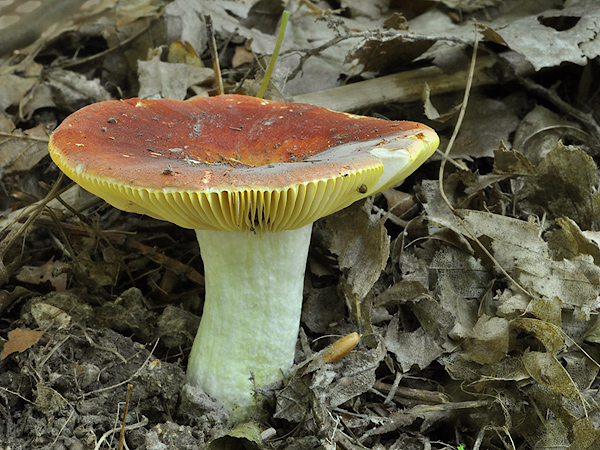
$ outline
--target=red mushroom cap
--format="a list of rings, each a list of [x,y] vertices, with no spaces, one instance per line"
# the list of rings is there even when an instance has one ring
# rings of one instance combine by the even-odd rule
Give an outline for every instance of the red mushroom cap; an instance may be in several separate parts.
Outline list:
[[[337,112],[305,104],[269,101],[247,96],[224,95],[183,101],[167,99],[111,101],[90,105],[69,116],[52,135],[49,148],[54,161],[67,175],[87,190],[101,197],[117,208],[149,215],[187,228],[238,231],[248,230],[273,231],[299,228],[371,194],[384,170],[383,160],[369,152],[379,149],[405,151],[410,163],[398,182],[418,167],[437,148],[437,135],[429,128],[419,123],[389,121]]]

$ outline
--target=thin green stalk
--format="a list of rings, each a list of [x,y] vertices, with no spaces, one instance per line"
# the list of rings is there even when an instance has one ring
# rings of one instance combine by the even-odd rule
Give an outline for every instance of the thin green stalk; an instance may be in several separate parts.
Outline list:
[[[276,44],[268,65],[262,82],[259,90],[256,96],[258,98],[263,98],[268,86],[276,61],[280,50],[288,20],[289,16],[289,11],[284,11],[282,16],[282,20]]]

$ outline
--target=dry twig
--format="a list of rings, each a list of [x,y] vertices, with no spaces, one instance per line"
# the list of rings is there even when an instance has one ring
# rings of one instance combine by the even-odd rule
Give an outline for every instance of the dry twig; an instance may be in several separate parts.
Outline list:
[[[499,263],[468,226],[452,205],[447,196],[444,189],[444,177],[445,165],[452,148],[460,129],[465,115],[470,93],[472,87],[476,64],[477,57],[478,37],[477,31],[475,33],[475,39],[470,68],[465,89],[465,93],[456,124],[442,159],[439,171],[439,179],[438,177],[440,195],[460,224],[488,257],[493,263],[496,268],[516,287],[529,297],[534,299],[534,295],[527,290],[516,281],[512,277]]]

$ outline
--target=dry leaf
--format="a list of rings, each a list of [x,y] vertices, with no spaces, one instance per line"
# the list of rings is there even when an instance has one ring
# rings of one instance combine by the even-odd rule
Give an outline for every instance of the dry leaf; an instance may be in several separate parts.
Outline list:
[[[112,98],[109,93],[105,88],[99,78],[89,79],[82,74],[68,70],[58,69],[49,69],[46,73],[47,83],[55,92],[55,97],[57,105],[67,110],[72,111],[92,103],[109,100]]]
[[[596,240],[599,233],[595,231],[590,231],[582,232],[581,230],[573,220],[567,217],[560,217],[555,220],[560,228],[547,233],[546,237],[554,259],[559,261],[563,259],[571,259],[579,255],[590,255],[593,259],[595,264],[600,266],[600,242]]]
[[[247,17],[252,6],[251,2],[240,1],[212,0],[176,0],[167,6],[166,11],[169,16],[167,20],[170,35],[174,35],[180,40],[189,42],[197,49],[206,48],[206,34],[202,18],[206,15],[210,15],[212,20],[215,33],[219,35],[240,36],[253,41],[252,45],[255,52],[265,54],[272,52],[274,43],[273,37],[256,29],[249,28],[241,24],[240,19]],[[283,49],[287,49],[288,45],[284,42]]]
[[[183,43],[180,41],[175,41],[169,46],[169,50],[167,58],[167,62],[172,63],[180,63],[198,67],[204,67],[204,65],[198,54],[192,45],[188,42]]]
[[[43,108],[49,108],[56,107],[53,97],[53,92],[51,87],[45,83],[39,83],[23,97],[19,104],[19,112],[20,118],[24,121],[29,121],[35,112]]]
[[[16,352],[21,353],[36,344],[44,333],[44,331],[40,331],[24,329],[16,329],[8,332],[8,340],[4,345],[2,352],[0,356],[0,360],[4,359],[11,354]]]
[[[532,164],[536,166],[543,161],[547,154],[555,148],[559,140],[564,139],[579,141],[589,138],[576,123],[566,120],[543,106],[538,105],[526,114],[520,123],[516,130],[513,145],[515,149],[523,153]]]
[[[484,41],[489,42],[493,42],[500,45],[507,46],[507,45],[503,38],[491,28],[485,25],[480,23],[476,23],[476,25],[483,38]]]
[[[543,344],[547,352],[555,355],[565,348],[565,344],[562,331],[559,327],[550,323],[535,319],[527,318],[518,318],[511,321],[511,325],[522,329],[534,336]]]
[[[600,55],[600,38],[596,32],[600,25],[600,11],[597,0],[574,0],[566,3],[564,8],[558,9],[551,9],[538,13],[515,18],[505,25],[498,27],[490,24],[510,48],[522,54],[532,63],[537,71],[545,67],[554,67],[566,62],[584,65],[590,60]]]
[[[462,297],[479,298],[487,291],[491,279],[490,274],[486,268],[470,254],[464,252],[458,248],[448,245],[441,245],[435,253],[429,265],[430,276],[438,275],[433,279],[439,279],[444,275],[451,284],[454,291]]]
[[[172,98],[182,100],[186,98],[188,89],[192,86],[210,82],[214,79],[214,72],[212,68],[199,67],[196,65],[192,65],[181,63],[174,63],[164,62],[160,60],[160,56],[156,55],[149,61],[138,61],[138,75],[140,86],[138,94],[140,98],[147,99]]]
[[[325,411],[327,407],[335,407],[371,389],[376,381],[375,373],[386,354],[385,346],[380,343],[375,349],[362,349],[353,351],[339,362],[335,364],[324,364],[320,358],[312,364],[309,360],[298,368],[287,385],[277,396],[277,405],[274,417],[284,419],[293,422],[301,422],[308,419],[311,414],[319,414]]]
[[[443,354],[443,350],[433,338],[421,327],[411,333],[405,330],[401,331],[398,317],[394,316],[388,326],[384,341],[386,349],[394,354],[404,373],[409,371],[414,368],[425,369],[436,359]]]
[[[204,448],[207,450],[229,450],[237,448],[247,450],[258,450],[262,448],[261,426],[254,422],[247,422],[238,425],[212,440]]]
[[[511,142],[511,135],[519,124],[519,119],[513,109],[504,102],[494,99],[484,97],[478,94],[472,94],[461,128],[451,153],[451,157],[492,157],[500,144]]]
[[[579,403],[583,403],[583,399],[579,390],[568,373],[553,354],[526,350],[522,357],[526,369],[533,379],[542,385],[563,396]]]
[[[19,49],[20,54],[26,54],[34,49],[34,45],[22,48],[36,41],[41,45],[54,40],[61,34],[79,27],[88,19],[105,20],[101,13],[116,10],[117,0],[97,0],[93,1],[79,0],[63,0],[58,3],[49,5],[33,1],[28,2],[22,1],[18,2],[8,1],[0,2],[0,15],[9,18],[0,31],[0,55],[4,55],[13,50]],[[147,0],[141,0],[141,4],[133,1],[123,2],[119,5],[119,11],[122,15],[126,14],[127,7],[134,9],[136,19],[145,12],[143,3],[147,3]],[[148,1],[156,3],[155,10],[159,7],[158,1],[150,0]],[[10,21],[17,16],[17,21]]]
[[[549,411],[545,419],[544,424],[545,431],[541,433],[531,430],[526,434],[531,434],[531,440],[536,442],[537,446],[544,449],[565,448],[569,445],[569,428],[565,425],[564,421],[557,417],[555,415],[553,411]],[[578,448],[575,450],[583,450]]]
[[[439,302],[440,312],[442,317],[433,319],[440,324],[450,323],[446,333],[440,333],[440,337],[447,340],[444,347],[448,350],[453,349],[454,342],[450,342],[449,339],[462,339],[471,336],[478,319],[480,301],[479,297],[471,298],[466,298],[455,290],[455,284],[446,272],[438,280],[436,288],[439,298]]]
[[[386,266],[389,255],[390,241],[383,220],[370,214],[372,198],[364,202],[358,202],[343,210],[321,220],[319,232],[322,236],[327,236],[327,242],[330,251],[339,256],[339,265],[344,274],[343,287],[346,294],[350,297],[355,295],[359,300],[366,296],[380,276],[382,271]]]
[[[10,175],[28,171],[34,166],[44,157],[48,154],[47,146],[48,134],[44,126],[40,124],[34,128],[24,132],[17,129],[11,120],[1,115],[0,116],[0,148],[0,178],[4,175]]]
[[[479,237],[486,236],[491,239],[491,248],[494,256],[500,265],[518,282],[532,293],[550,298],[558,297],[566,308],[572,308],[577,318],[587,320],[596,307],[596,300],[600,292],[600,267],[596,266],[590,256],[582,255],[570,260],[554,261],[551,257],[548,245],[541,237],[541,227],[533,221],[527,222],[503,216],[478,211],[458,210],[468,227]]]
[[[39,327],[46,329],[51,327],[64,328],[71,323],[72,317],[62,309],[47,303],[37,303],[31,306],[31,313]]]
[[[429,84],[426,81],[423,91],[422,95],[422,99],[424,107],[424,113],[427,118],[431,120],[435,120],[437,122],[444,123],[452,118],[457,114],[463,104],[456,104],[443,113],[440,113],[437,109],[433,104],[430,97],[431,95]]]
[[[278,26],[281,19],[281,16],[284,11],[284,4],[282,0],[259,0],[254,1],[247,15],[245,20],[241,21],[241,25],[250,29],[256,29],[268,35],[275,35],[278,30]]]
[[[235,47],[234,55],[231,62],[233,68],[237,68],[242,65],[247,64],[252,64],[255,60],[255,56],[247,46],[248,45],[240,45]]]
[[[28,91],[29,92],[37,82],[37,78],[27,78],[11,74],[0,75],[0,86],[3,86],[0,90],[0,111],[6,111],[10,106],[18,104]]]
[[[565,146],[559,141],[555,148],[548,153],[538,166],[534,175],[525,179],[523,183],[523,187],[518,196],[523,209],[539,216],[547,215],[551,218],[566,216],[575,221],[581,229],[593,229],[598,220],[600,209],[600,194],[596,192],[597,166],[592,157],[579,148],[572,146]]]
[[[35,403],[39,409],[49,416],[55,416],[60,409],[67,407],[68,401],[56,390],[40,382],[35,386]]]
[[[483,389],[484,385],[493,384],[498,381],[521,381],[530,379],[530,376],[525,369],[521,356],[511,356],[510,354],[495,364],[486,365],[484,373],[480,380],[474,382],[474,386],[478,387],[478,390]]]
[[[536,297],[529,302],[526,307],[527,311],[544,323],[547,323],[555,327],[555,329],[560,330],[562,319],[561,313],[562,311],[562,301],[557,297],[550,298],[540,297]],[[553,346],[546,349],[551,348],[556,348]],[[534,319],[526,319],[530,321]]]
[[[379,344],[377,348],[355,350],[343,359],[343,370],[338,371],[338,375],[331,384],[327,383],[320,385],[317,383],[313,383],[313,388],[317,394],[317,397],[324,406],[335,407],[341,405],[351,399],[371,390],[376,380],[376,371],[379,367],[386,353],[385,348],[383,344]]]
[[[597,450],[600,439],[600,430],[597,429],[591,418],[583,417],[575,421],[573,425],[573,441],[569,447],[565,450]]]
[[[406,30],[408,29],[406,17],[402,13],[395,11],[382,23],[386,29],[401,30]]]
[[[15,275],[18,280],[26,283],[37,284],[43,284],[48,282],[56,291],[65,291],[68,277],[66,273],[62,273],[62,270],[69,266],[65,262],[51,260],[41,266],[23,266],[19,272]]]
[[[583,395],[593,395],[592,387],[597,377],[600,372],[600,368],[595,361],[581,351],[574,350],[562,354],[560,358],[563,365],[572,378],[575,383],[582,392]]]
[[[416,298],[428,293],[428,290],[419,281],[411,280],[402,280],[395,284],[377,296],[374,301],[374,306],[390,306],[408,301]]]
[[[534,173],[535,169],[526,157],[521,153],[517,151],[507,149],[502,143],[498,149],[494,151],[494,168],[493,170],[495,174],[522,175],[529,175]]]
[[[409,63],[429,49],[434,43],[436,39],[422,39],[416,40],[409,34],[404,34],[400,31],[397,36],[389,37],[380,37],[365,40],[361,45],[353,50],[347,57],[346,62],[361,68],[361,72],[389,73],[393,73],[400,70]]]
[[[312,332],[328,334],[331,333],[331,325],[341,320],[345,317],[346,307],[343,297],[338,294],[336,285],[320,289],[312,289],[304,299],[302,313],[302,321]]]
[[[506,319],[498,317],[491,317],[484,314],[479,319],[471,331],[470,336],[463,344],[465,351],[460,355],[465,359],[469,361],[473,361],[479,364],[493,364],[497,363],[507,356],[509,348],[509,323]]]
[[[15,286],[13,290],[9,291],[4,289],[0,290],[0,315],[16,301],[32,293],[29,290],[22,286]]]

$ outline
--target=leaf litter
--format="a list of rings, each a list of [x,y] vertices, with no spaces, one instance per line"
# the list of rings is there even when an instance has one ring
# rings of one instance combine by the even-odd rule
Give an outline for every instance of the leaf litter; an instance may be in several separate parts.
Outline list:
[[[598,6],[591,0],[431,2],[398,8],[395,2],[236,1],[184,0],[105,1],[79,2],[51,29],[36,40],[0,39],[0,163],[1,183],[0,285],[0,406],[4,419],[0,426],[1,448],[117,448],[126,384],[133,385],[125,429],[126,448],[161,450],[166,448],[381,449],[594,449],[600,444],[598,413],[600,255],[598,181]],[[203,291],[202,265],[197,250],[185,244],[194,236],[169,225],[109,208],[64,181],[52,191],[59,173],[46,156],[46,138],[67,114],[91,102],[132,96],[185,98],[214,93],[215,83],[204,15],[211,15],[227,91],[254,94],[261,81],[266,59],[274,47],[278,17],[284,7],[292,13],[268,97],[320,100],[333,107],[352,97],[351,111],[429,122],[452,147],[439,185],[440,154],[400,186],[322,220],[315,227],[305,286],[305,302],[294,371],[284,383],[259,389],[270,401],[270,410],[255,422],[231,427],[226,410],[202,392],[184,385],[184,368],[201,310]],[[338,337],[361,333],[359,345],[338,361],[326,363],[320,357]],[[470,98],[463,97],[475,32],[482,35]],[[403,98],[401,88],[394,76],[410,81],[416,94]],[[467,107],[455,140],[450,139],[462,107]],[[21,28],[44,26],[24,17]]]

